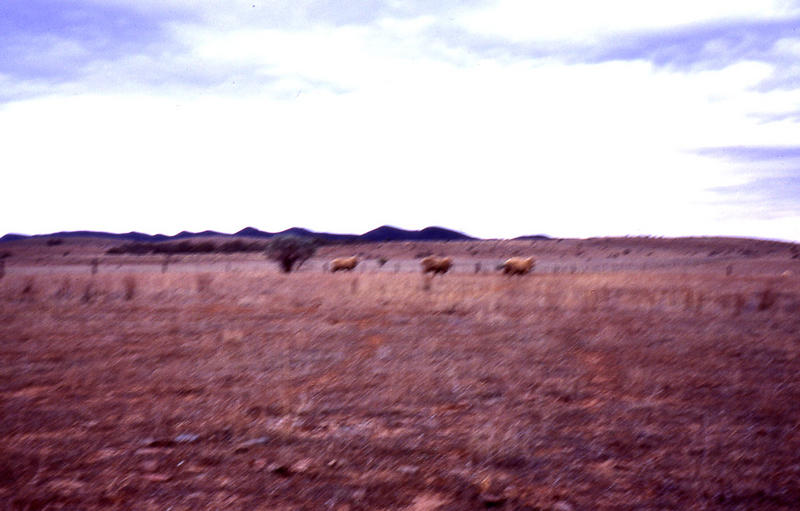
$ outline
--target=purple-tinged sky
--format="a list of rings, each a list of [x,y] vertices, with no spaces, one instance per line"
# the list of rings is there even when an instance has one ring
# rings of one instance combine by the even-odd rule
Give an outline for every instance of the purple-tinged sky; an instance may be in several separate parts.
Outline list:
[[[83,229],[172,233],[185,229],[233,232],[249,225],[274,232],[295,225],[323,231],[362,232],[385,223],[411,229],[440,224],[485,238],[544,233],[556,236],[649,235],[737,235],[800,241],[800,1],[734,0],[651,2],[632,0],[537,2],[500,1],[335,1],[4,0],[0,5],[0,161],[5,194],[0,204],[0,232],[36,233]]]

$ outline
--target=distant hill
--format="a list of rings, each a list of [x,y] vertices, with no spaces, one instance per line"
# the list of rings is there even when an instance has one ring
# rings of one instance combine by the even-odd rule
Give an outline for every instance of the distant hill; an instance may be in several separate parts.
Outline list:
[[[185,231],[182,231],[169,239],[175,240],[184,239],[188,239],[200,237],[223,236],[227,236],[229,235],[215,231],[208,230],[204,231],[198,232],[197,233]]]
[[[418,231],[412,230],[407,230],[385,225],[365,233],[358,237],[358,241],[367,242],[408,241],[440,241],[463,240],[473,240],[474,238],[459,232],[439,227],[428,227]]]
[[[5,241],[12,241],[28,239],[47,238],[91,238],[110,239],[123,241],[155,242],[173,239],[179,239],[188,235],[193,234],[184,232],[172,237],[161,234],[151,235],[133,231],[126,233],[111,233],[99,231],[63,231],[54,233],[35,235],[7,234],[0,238],[0,242]]]
[[[305,228],[293,227],[280,232],[273,233],[262,231],[252,227],[246,227],[232,235],[236,237],[263,238],[270,238],[277,235],[294,235],[304,237],[311,237],[323,240],[329,242],[350,242],[357,241],[359,235],[350,234],[320,233],[311,231]]]
[[[435,241],[468,240],[476,239],[465,234],[440,227],[428,227],[421,230],[406,230],[390,226],[382,226],[361,235],[320,232],[315,232],[301,227],[293,227],[280,232],[273,233],[259,230],[253,227],[247,227],[233,234],[229,234],[208,230],[197,232],[182,231],[174,236],[169,236],[161,234],[151,235],[138,232],[118,233],[113,233],[94,231],[65,231],[48,234],[33,235],[7,234],[0,238],[0,242],[15,241],[27,239],[54,238],[96,238],[114,240],[122,242],[161,242],[213,237],[234,238],[258,238],[267,239],[277,235],[293,235],[313,238],[329,243],[377,242],[396,241]]]
[[[513,239],[517,240],[546,240],[553,239],[548,236],[540,234],[538,235],[528,235],[520,236]]]

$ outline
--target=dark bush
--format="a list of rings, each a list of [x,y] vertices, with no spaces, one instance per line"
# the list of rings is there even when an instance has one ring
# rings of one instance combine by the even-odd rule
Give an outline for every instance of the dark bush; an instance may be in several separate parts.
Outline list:
[[[316,252],[318,242],[312,238],[302,237],[292,235],[276,236],[270,240],[265,250],[265,255],[269,259],[277,262],[283,272],[288,273],[299,267]]]
[[[60,238],[51,238],[46,241],[46,245],[49,246],[54,246],[61,245],[64,241]]]
[[[191,249],[192,252],[197,253],[212,253],[216,251],[217,247],[215,243],[208,241],[200,242],[195,244]]]
[[[105,253],[112,255],[128,254],[139,255],[145,255],[153,252],[153,244],[147,243],[139,243],[135,242],[124,244],[110,249]]]
[[[777,301],[778,296],[773,290],[768,288],[761,292],[759,296],[758,310],[763,311],[767,310],[774,306]]]
[[[263,242],[247,242],[240,240],[233,240],[218,245],[211,241],[202,241],[196,242],[184,240],[179,242],[171,242],[149,243],[139,242],[127,243],[107,250],[106,254],[131,254],[135,255],[158,254],[170,255],[179,254],[229,253],[242,252],[262,252],[266,246]]]
[[[224,253],[247,252],[260,252],[265,250],[267,244],[259,242],[246,242],[242,240],[233,240],[222,244],[218,250]]]

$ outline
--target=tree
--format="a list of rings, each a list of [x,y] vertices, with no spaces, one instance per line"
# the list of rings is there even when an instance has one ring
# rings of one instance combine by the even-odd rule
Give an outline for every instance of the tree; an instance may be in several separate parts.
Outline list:
[[[303,237],[293,235],[281,235],[271,239],[267,245],[265,252],[267,258],[277,262],[283,272],[290,273],[293,269],[297,269],[308,259],[313,256],[317,248],[317,241],[311,238]]]

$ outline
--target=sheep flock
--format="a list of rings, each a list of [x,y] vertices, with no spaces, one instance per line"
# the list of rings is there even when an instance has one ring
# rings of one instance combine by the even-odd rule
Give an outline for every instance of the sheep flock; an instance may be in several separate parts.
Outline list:
[[[513,257],[506,260],[496,268],[506,275],[525,275],[533,271],[535,266],[535,259],[532,257]],[[453,266],[453,259],[450,257],[440,257],[431,255],[420,260],[420,264],[422,269],[422,273],[426,274],[430,273],[434,275],[440,274],[445,275]],[[348,272],[354,270],[359,263],[359,260],[357,256],[343,257],[333,259],[328,266],[330,272],[335,273],[339,271],[344,271]]]

